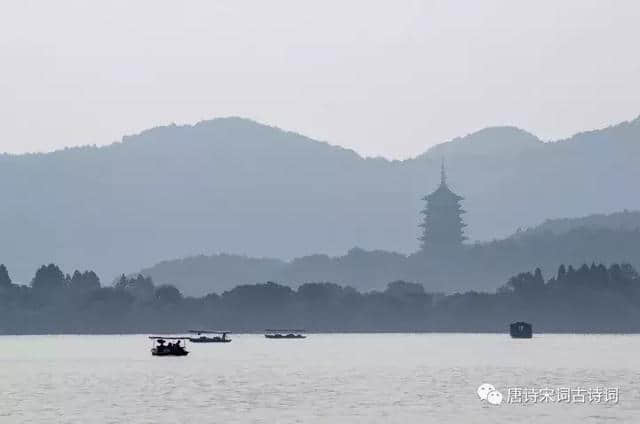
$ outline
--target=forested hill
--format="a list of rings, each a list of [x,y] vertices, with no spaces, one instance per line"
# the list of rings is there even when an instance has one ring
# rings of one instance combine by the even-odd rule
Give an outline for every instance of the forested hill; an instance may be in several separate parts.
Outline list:
[[[640,209],[640,198],[629,191],[640,178],[640,119],[555,142],[543,143],[530,133],[510,127],[488,128],[433,148],[417,158],[404,161],[362,158],[352,151],[240,118],[225,118],[184,126],[174,125],[152,129],[109,146],[68,149],[47,154],[0,155],[0,260],[11,267],[15,281],[27,282],[33,269],[43,263],[56,262],[67,268],[91,267],[108,280],[124,270],[135,270],[166,259],[221,252],[287,259],[314,254],[342,255],[354,246],[409,254],[417,249],[419,210],[423,208],[422,197],[438,185],[440,161],[445,155],[451,187],[463,197],[470,240],[485,240],[505,237],[520,227],[529,227],[549,218],[611,212],[626,209]]]
[[[523,230],[516,232],[512,237],[520,237],[546,233],[561,234],[574,230],[582,228],[597,229],[605,229],[629,231],[640,230],[640,211],[628,211],[624,211],[608,214],[595,214],[577,218],[564,218],[550,219],[539,225]]]
[[[631,230],[581,226],[563,232],[537,231],[521,232],[516,236],[494,241],[470,245],[459,251],[445,254],[428,254],[418,253],[407,255],[384,251],[369,251],[355,247],[342,256],[308,255],[288,262],[272,259],[260,259],[231,255],[199,256],[163,262],[140,271],[143,275],[151,277],[160,284],[172,284],[188,295],[202,295],[213,291],[220,292],[242,284],[251,284],[267,280],[295,287],[303,283],[329,281],[366,291],[374,289],[382,290],[389,281],[402,280],[420,283],[429,291],[450,293],[462,290],[493,291],[512,275],[538,267],[546,273],[553,273],[562,263],[578,267],[584,263],[602,262],[606,264],[625,262],[640,268],[640,230]]]

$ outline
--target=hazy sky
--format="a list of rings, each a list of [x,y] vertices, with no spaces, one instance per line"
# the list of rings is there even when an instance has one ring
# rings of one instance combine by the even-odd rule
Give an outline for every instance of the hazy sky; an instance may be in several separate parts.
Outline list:
[[[636,1],[386,1],[130,1],[49,1],[3,0],[0,6],[0,152],[44,151],[70,145],[110,143],[149,127],[171,123],[189,123],[220,116],[244,116],[356,150],[363,154],[402,158],[423,152],[428,146],[491,125],[517,125],[545,139],[557,139],[579,131],[634,118],[640,114],[640,2]]]

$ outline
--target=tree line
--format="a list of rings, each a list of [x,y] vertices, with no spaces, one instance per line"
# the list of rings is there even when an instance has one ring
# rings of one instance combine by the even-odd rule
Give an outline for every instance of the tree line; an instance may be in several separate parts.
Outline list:
[[[367,292],[329,282],[306,283],[294,288],[272,282],[237,286],[220,294],[213,293],[200,297],[185,297],[174,285],[156,285],[150,277],[123,275],[111,285],[103,286],[94,271],[76,271],[68,275],[53,263],[38,269],[29,285],[14,285],[5,266],[0,264],[0,334],[182,332],[190,328],[225,329],[235,331],[260,331],[266,328],[304,328],[310,331],[403,331],[504,332],[510,322],[519,320],[532,321],[535,331],[554,332],[614,332],[631,333],[640,331],[640,276],[630,264],[614,264],[609,266],[594,264],[577,267],[561,265],[553,276],[546,280],[540,269],[515,275],[493,293],[472,291],[448,295],[426,292],[423,285],[405,281],[395,281],[387,284],[386,289]]]

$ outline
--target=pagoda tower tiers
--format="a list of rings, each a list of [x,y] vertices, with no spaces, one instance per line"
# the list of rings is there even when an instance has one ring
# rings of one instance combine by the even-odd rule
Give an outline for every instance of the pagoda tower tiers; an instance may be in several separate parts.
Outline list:
[[[447,184],[446,172],[443,159],[441,167],[441,179],[439,187],[433,192],[422,199],[426,201],[426,208],[420,212],[425,216],[420,226],[424,230],[420,238],[422,251],[449,251],[461,247],[463,242],[466,238],[464,235],[464,228],[466,225],[462,219],[462,214],[465,213],[460,204],[463,198],[452,191]]]

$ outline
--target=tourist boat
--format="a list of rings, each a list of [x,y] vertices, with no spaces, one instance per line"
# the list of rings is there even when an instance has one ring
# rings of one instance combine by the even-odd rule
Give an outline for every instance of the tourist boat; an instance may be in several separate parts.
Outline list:
[[[510,324],[510,334],[512,338],[532,338],[532,324],[525,322],[515,322]]]
[[[231,333],[228,331],[221,331],[199,330],[190,330],[189,333],[195,334],[199,337],[188,337],[189,341],[193,343],[228,343],[233,340],[226,336]],[[217,334],[217,336],[210,337],[202,335],[205,334]]]
[[[189,352],[186,349],[186,340],[189,338],[181,337],[148,336],[153,340],[153,345],[151,349],[151,354],[154,356],[187,356]],[[176,343],[168,342],[170,340],[176,340]],[[180,345],[181,340],[184,344]]]
[[[265,337],[271,339],[303,339],[307,337],[303,334],[305,330],[285,329],[266,329],[265,332]]]

